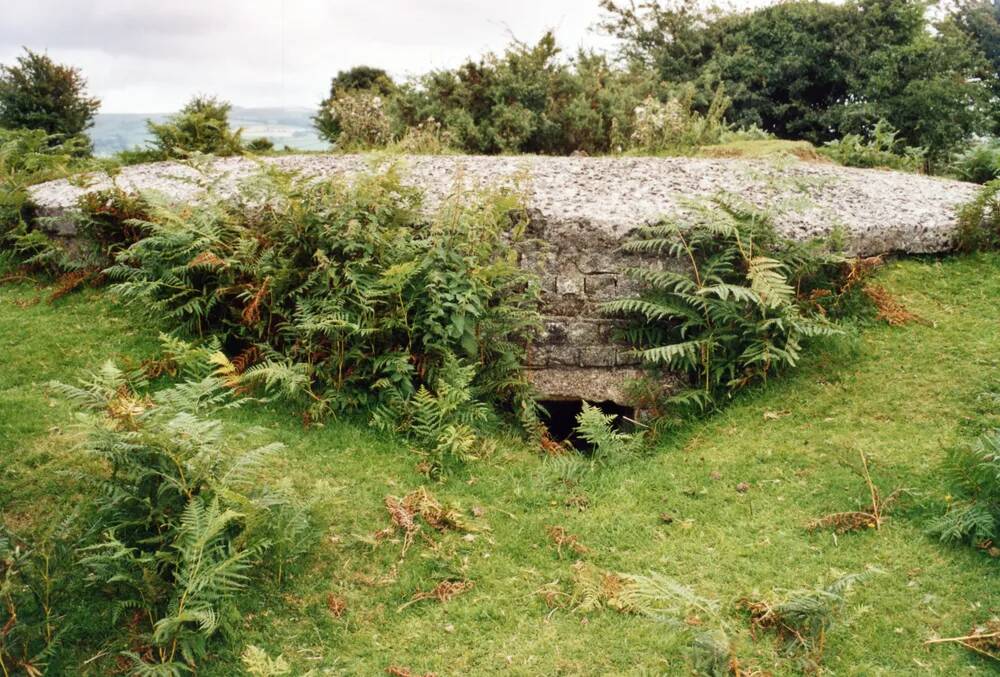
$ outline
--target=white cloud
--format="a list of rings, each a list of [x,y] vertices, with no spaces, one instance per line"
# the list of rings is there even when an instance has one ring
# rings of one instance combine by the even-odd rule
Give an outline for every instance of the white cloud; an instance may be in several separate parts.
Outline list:
[[[561,45],[570,53],[580,46],[605,47],[611,40],[588,30],[600,17],[597,0],[338,0],[90,0],[6,0],[0,32],[0,63],[11,63],[23,46],[46,51],[55,59],[81,67],[93,93],[103,100],[103,112],[158,112],[175,110],[194,93],[216,94],[241,106],[313,106],[325,95],[331,76],[338,70],[362,63],[383,67],[399,78],[436,68],[453,67],[488,50],[501,51],[513,35],[526,42],[535,41],[547,28],[553,28]]]

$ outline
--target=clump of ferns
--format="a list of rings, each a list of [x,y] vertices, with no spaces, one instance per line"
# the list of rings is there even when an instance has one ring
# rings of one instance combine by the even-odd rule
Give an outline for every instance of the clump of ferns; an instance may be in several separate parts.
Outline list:
[[[752,635],[764,632],[774,633],[781,649],[799,659],[804,669],[809,672],[818,672],[825,648],[827,634],[834,626],[846,607],[848,595],[853,587],[882,572],[877,569],[869,569],[864,572],[840,575],[828,584],[809,588],[784,591],[779,591],[774,599],[746,598],[739,600],[738,606],[748,612]]]
[[[95,542],[81,549],[81,562],[91,584],[113,598],[115,621],[125,620],[132,634],[126,655],[137,674],[179,674],[191,671],[208,649],[208,639],[237,620],[236,597],[253,577],[269,570],[279,583],[284,568],[311,546],[310,508],[287,483],[270,481],[266,466],[283,445],[272,443],[238,452],[220,421],[209,417],[210,413],[241,404],[215,366],[203,368],[200,374],[150,394],[143,373],[127,372],[109,362],[76,385],[53,383],[51,389],[78,405],[85,436],[80,450],[102,461],[95,474],[86,476],[96,494]],[[213,361],[224,368],[228,362],[219,354]]]
[[[1000,554],[1000,453],[1000,428],[982,432],[973,442],[949,449],[945,458],[944,469],[957,495],[950,503],[948,511],[930,522],[929,531],[943,541],[952,543],[965,542],[974,544],[992,554]]]
[[[80,591],[79,578],[70,574],[75,568],[77,550],[81,543],[79,514],[75,512],[62,519],[54,520],[29,540],[19,536],[0,523],[0,674],[37,676],[61,672],[66,669],[62,661],[65,647],[72,645],[71,633],[81,626],[79,615],[68,612]]]
[[[519,267],[514,245],[524,237],[526,223],[518,196],[509,190],[475,194],[457,188],[429,220],[421,209],[421,194],[402,183],[398,169],[392,168],[380,173],[362,174],[350,182],[308,180],[270,168],[242,185],[236,197],[210,194],[197,210],[150,200],[149,219],[141,224],[147,236],[120,253],[108,274],[117,282],[113,290],[171,326],[193,335],[216,336],[230,355],[255,347],[258,359],[245,369],[245,380],[269,384],[274,392],[299,393],[311,419],[332,412],[404,408],[422,388],[436,394],[440,373],[456,363],[472,369],[468,389],[476,401],[524,410],[530,397],[521,369],[528,340],[539,325],[537,279]]]
[[[706,409],[715,406],[719,400],[750,384],[766,381],[771,375],[799,364],[805,339],[840,334],[836,326],[804,300],[801,292],[825,285],[835,289],[845,261],[816,244],[798,245],[780,240],[766,214],[719,197],[709,203],[694,205],[698,219],[689,225],[667,222],[640,229],[636,237],[622,246],[624,252],[642,257],[647,263],[627,271],[644,289],[642,296],[603,303],[603,311],[629,321],[623,336],[646,366],[686,376],[689,386],[669,396],[669,405]]]

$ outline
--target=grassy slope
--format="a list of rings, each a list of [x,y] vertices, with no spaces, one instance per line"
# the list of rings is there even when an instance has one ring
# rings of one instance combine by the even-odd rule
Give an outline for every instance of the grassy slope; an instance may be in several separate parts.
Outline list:
[[[925,519],[943,509],[947,489],[937,474],[943,447],[960,440],[976,394],[1000,374],[1000,256],[893,263],[881,280],[933,326],[873,327],[862,332],[853,350],[820,353],[793,375],[735,402],[721,414],[686,427],[644,458],[591,475],[574,487],[559,481],[559,467],[512,443],[503,443],[489,460],[472,464],[430,488],[441,500],[484,510],[474,541],[448,533],[433,547],[419,539],[402,559],[399,543],[368,544],[371,534],[388,523],[381,501],[386,494],[402,494],[425,483],[404,444],[350,423],[334,422],[306,431],[288,411],[255,406],[232,415],[233,429],[256,423],[289,446],[280,471],[306,487],[319,477],[327,483],[322,541],[315,554],[278,592],[265,585],[248,594],[246,607],[259,606],[201,674],[233,675],[236,656],[247,642],[284,654],[301,674],[312,667],[350,674],[377,674],[393,663],[443,675],[497,672],[509,674],[679,673],[687,666],[683,648],[663,624],[610,611],[590,613],[550,612],[535,592],[546,583],[570,580],[572,557],[559,559],[545,532],[548,525],[563,525],[590,549],[582,558],[601,568],[632,573],[663,572],[724,603],[742,662],[783,674],[795,671],[795,661],[776,653],[770,637],[752,640],[731,604],[742,595],[826,582],[836,574],[875,565],[886,572],[853,594],[849,609],[827,640],[826,665],[840,675],[972,673],[989,667],[955,646],[923,647],[922,640],[933,633],[958,634],[1000,610],[997,563],[971,548],[942,546],[922,534]],[[80,463],[70,450],[69,411],[37,385],[51,378],[71,379],[81,367],[112,357],[140,358],[153,350],[153,330],[137,327],[95,292],[21,308],[16,302],[40,296],[28,286],[0,287],[0,459],[0,509],[6,522],[29,531],[66,503],[67,482],[59,472]],[[874,479],[886,490],[907,486],[916,495],[881,532],[840,535],[806,532],[801,525],[817,515],[864,506],[864,482],[843,464],[862,450],[872,455]],[[396,611],[417,589],[429,589],[442,577],[471,578],[476,588],[446,605],[428,601]],[[326,608],[329,592],[346,598],[349,609],[336,620]],[[590,507],[582,511],[564,504],[573,495],[586,495]],[[744,480],[752,486],[745,495],[733,488]],[[108,666],[96,661],[88,667],[97,675]],[[658,517],[665,511],[676,519],[667,526]]]

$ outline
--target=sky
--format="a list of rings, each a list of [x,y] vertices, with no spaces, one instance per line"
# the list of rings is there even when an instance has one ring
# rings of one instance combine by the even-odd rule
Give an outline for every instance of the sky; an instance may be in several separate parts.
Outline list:
[[[174,111],[195,93],[216,95],[242,107],[315,107],[327,92],[329,80],[338,70],[361,64],[383,67],[397,79],[444,67],[452,67],[488,51],[502,51],[512,38],[533,43],[549,28],[554,29],[560,45],[571,53],[581,46],[607,50],[614,41],[591,29],[601,16],[597,0],[250,0],[5,0],[0,27],[0,63],[12,63],[23,46],[48,53],[53,59],[79,67],[87,79],[90,92],[101,99],[103,113],[153,113]]]

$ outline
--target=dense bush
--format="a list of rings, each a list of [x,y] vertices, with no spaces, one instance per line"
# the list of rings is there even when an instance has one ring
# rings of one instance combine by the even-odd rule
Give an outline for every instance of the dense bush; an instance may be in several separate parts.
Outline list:
[[[395,91],[395,85],[391,78],[384,70],[367,66],[359,66],[340,72],[332,79],[329,96],[321,102],[318,112],[313,118],[314,125],[321,137],[332,143],[337,143],[341,130],[341,124],[334,105],[339,98],[352,93],[367,92],[385,99]]]
[[[148,129],[153,137],[151,148],[156,156],[162,158],[186,157],[193,153],[215,154],[220,156],[237,155],[242,153],[241,130],[230,130],[228,116],[232,105],[212,97],[195,96],[176,114],[163,123],[147,122]]]
[[[996,179],[1000,179],[1000,139],[993,139],[992,141],[978,144],[956,156],[952,163],[952,170],[959,179],[984,184]]]
[[[391,123],[385,107],[385,99],[383,95],[370,90],[342,92],[327,105],[326,112],[337,128],[336,147],[341,150],[349,151],[385,147],[391,140]]]
[[[843,261],[839,256],[824,253],[816,244],[797,245],[779,240],[765,214],[721,201],[703,209],[693,224],[666,223],[642,229],[637,238],[623,245],[623,251],[652,257],[654,262],[628,271],[646,290],[641,297],[604,303],[604,311],[631,320],[624,335],[642,361],[653,368],[688,376],[688,387],[669,397],[669,404],[710,408],[722,397],[798,363],[804,338],[836,334],[837,330],[802,296],[838,279]]]
[[[646,153],[669,152],[680,152],[719,143],[727,129],[723,119],[729,102],[721,86],[717,91],[706,113],[702,115],[693,109],[695,90],[694,85],[687,85],[675,96],[662,103],[650,96],[635,112],[634,128],[630,140],[630,147]]]
[[[818,152],[845,166],[868,168],[888,168],[915,172],[923,169],[925,162],[925,152],[923,148],[903,147],[897,139],[897,132],[885,120],[880,120],[871,131],[867,140],[858,134],[847,134],[843,138],[826,143]]]
[[[87,435],[81,449],[100,460],[95,477],[97,542],[82,549],[80,561],[93,585],[114,600],[114,621],[127,621],[134,672],[145,675],[152,664],[160,675],[187,673],[206,652],[210,637],[233,622],[237,595],[254,574],[268,566],[276,572],[279,567],[269,558],[301,551],[310,531],[299,500],[288,488],[268,482],[263,470],[267,461],[282,445],[272,444],[233,454],[221,422],[205,417],[214,410],[238,404],[224,378],[208,373],[149,395],[142,378],[108,363],[75,386],[55,383],[52,387],[88,413],[80,416]],[[225,358],[216,355],[216,362],[227,368]]]
[[[1000,179],[996,179],[983,187],[973,200],[959,208],[955,248],[965,252],[1000,248]]]
[[[537,323],[537,283],[518,266],[512,246],[524,233],[515,195],[455,193],[429,221],[421,214],[421,195],[402,184],[397,171],[391,171],[357,178],[353,183],[308,181],[271,171],[245,184],[235,197],[212,196],[195,210],[151,202],[147,220],[134,223],[148,235],[117,255],[117,264],[108,271],[118,294],[171,326],[198,335],[218,335],[228,353],[237,354],[245,382],[261,382],[306,399],[314,416],[328,410],[391,408],[396,421],[406,418],[405,407],[422,386],[440,396],[439,371],[450,362],[473,369],[467,384],[473,400],[493,402],[520,400],[526,391],[519,371],[526,340]]]
[[[74,137],[81,138],[71,146],[77,154],[90,153],[90,143],[82,133],[93,124],[93,118],[100,105],[99,99],[87,96],[85,80],[77,69],[56,63],[46,55],[26,50],[13,66],[0,65],[0,128],[42,130],[51,145],[59,145]]]
[[[897,128],[904,144],[926,148],[932,160],[940,160],[947,152],[975,132],[984,130],[998,107],[990,97],[998,77],[973,36],[948,19],[933,27],[928,22],[924,3],[913,0],[855,0],[843,4],[788,2],[737,14],[703,11],[692,0],[671,4],[645,3],[636,7],[607,0],[601,4],[608,12],[603,27],[622,40],[621,54],[637,68],[654,68],[658,77],[674,82],[701,82],[704,89],[721,81],[732,100],[728,121],[743,126],[756,125],[783,138],[804,139],[819,144],[850,133],[862,133],[883,118]]]
[[[399,138],[407,130],[431,119],[440,122],[456,148],[473,153],[518,153],[569,154],[576,151],[595,153],[622,150],[628,143],[635,109],[644,99],[659,92],[660,86],[656,80],[641,72],[622,71],[612,67],[603,56],[581,53],[569,62],[562,61],[554,36],[550,32],[533,45],[515,43],[502,55],[488,54],[477,62],[468,62],[457,69],[433,72],[400,89],[392,101],[393,134]]]

